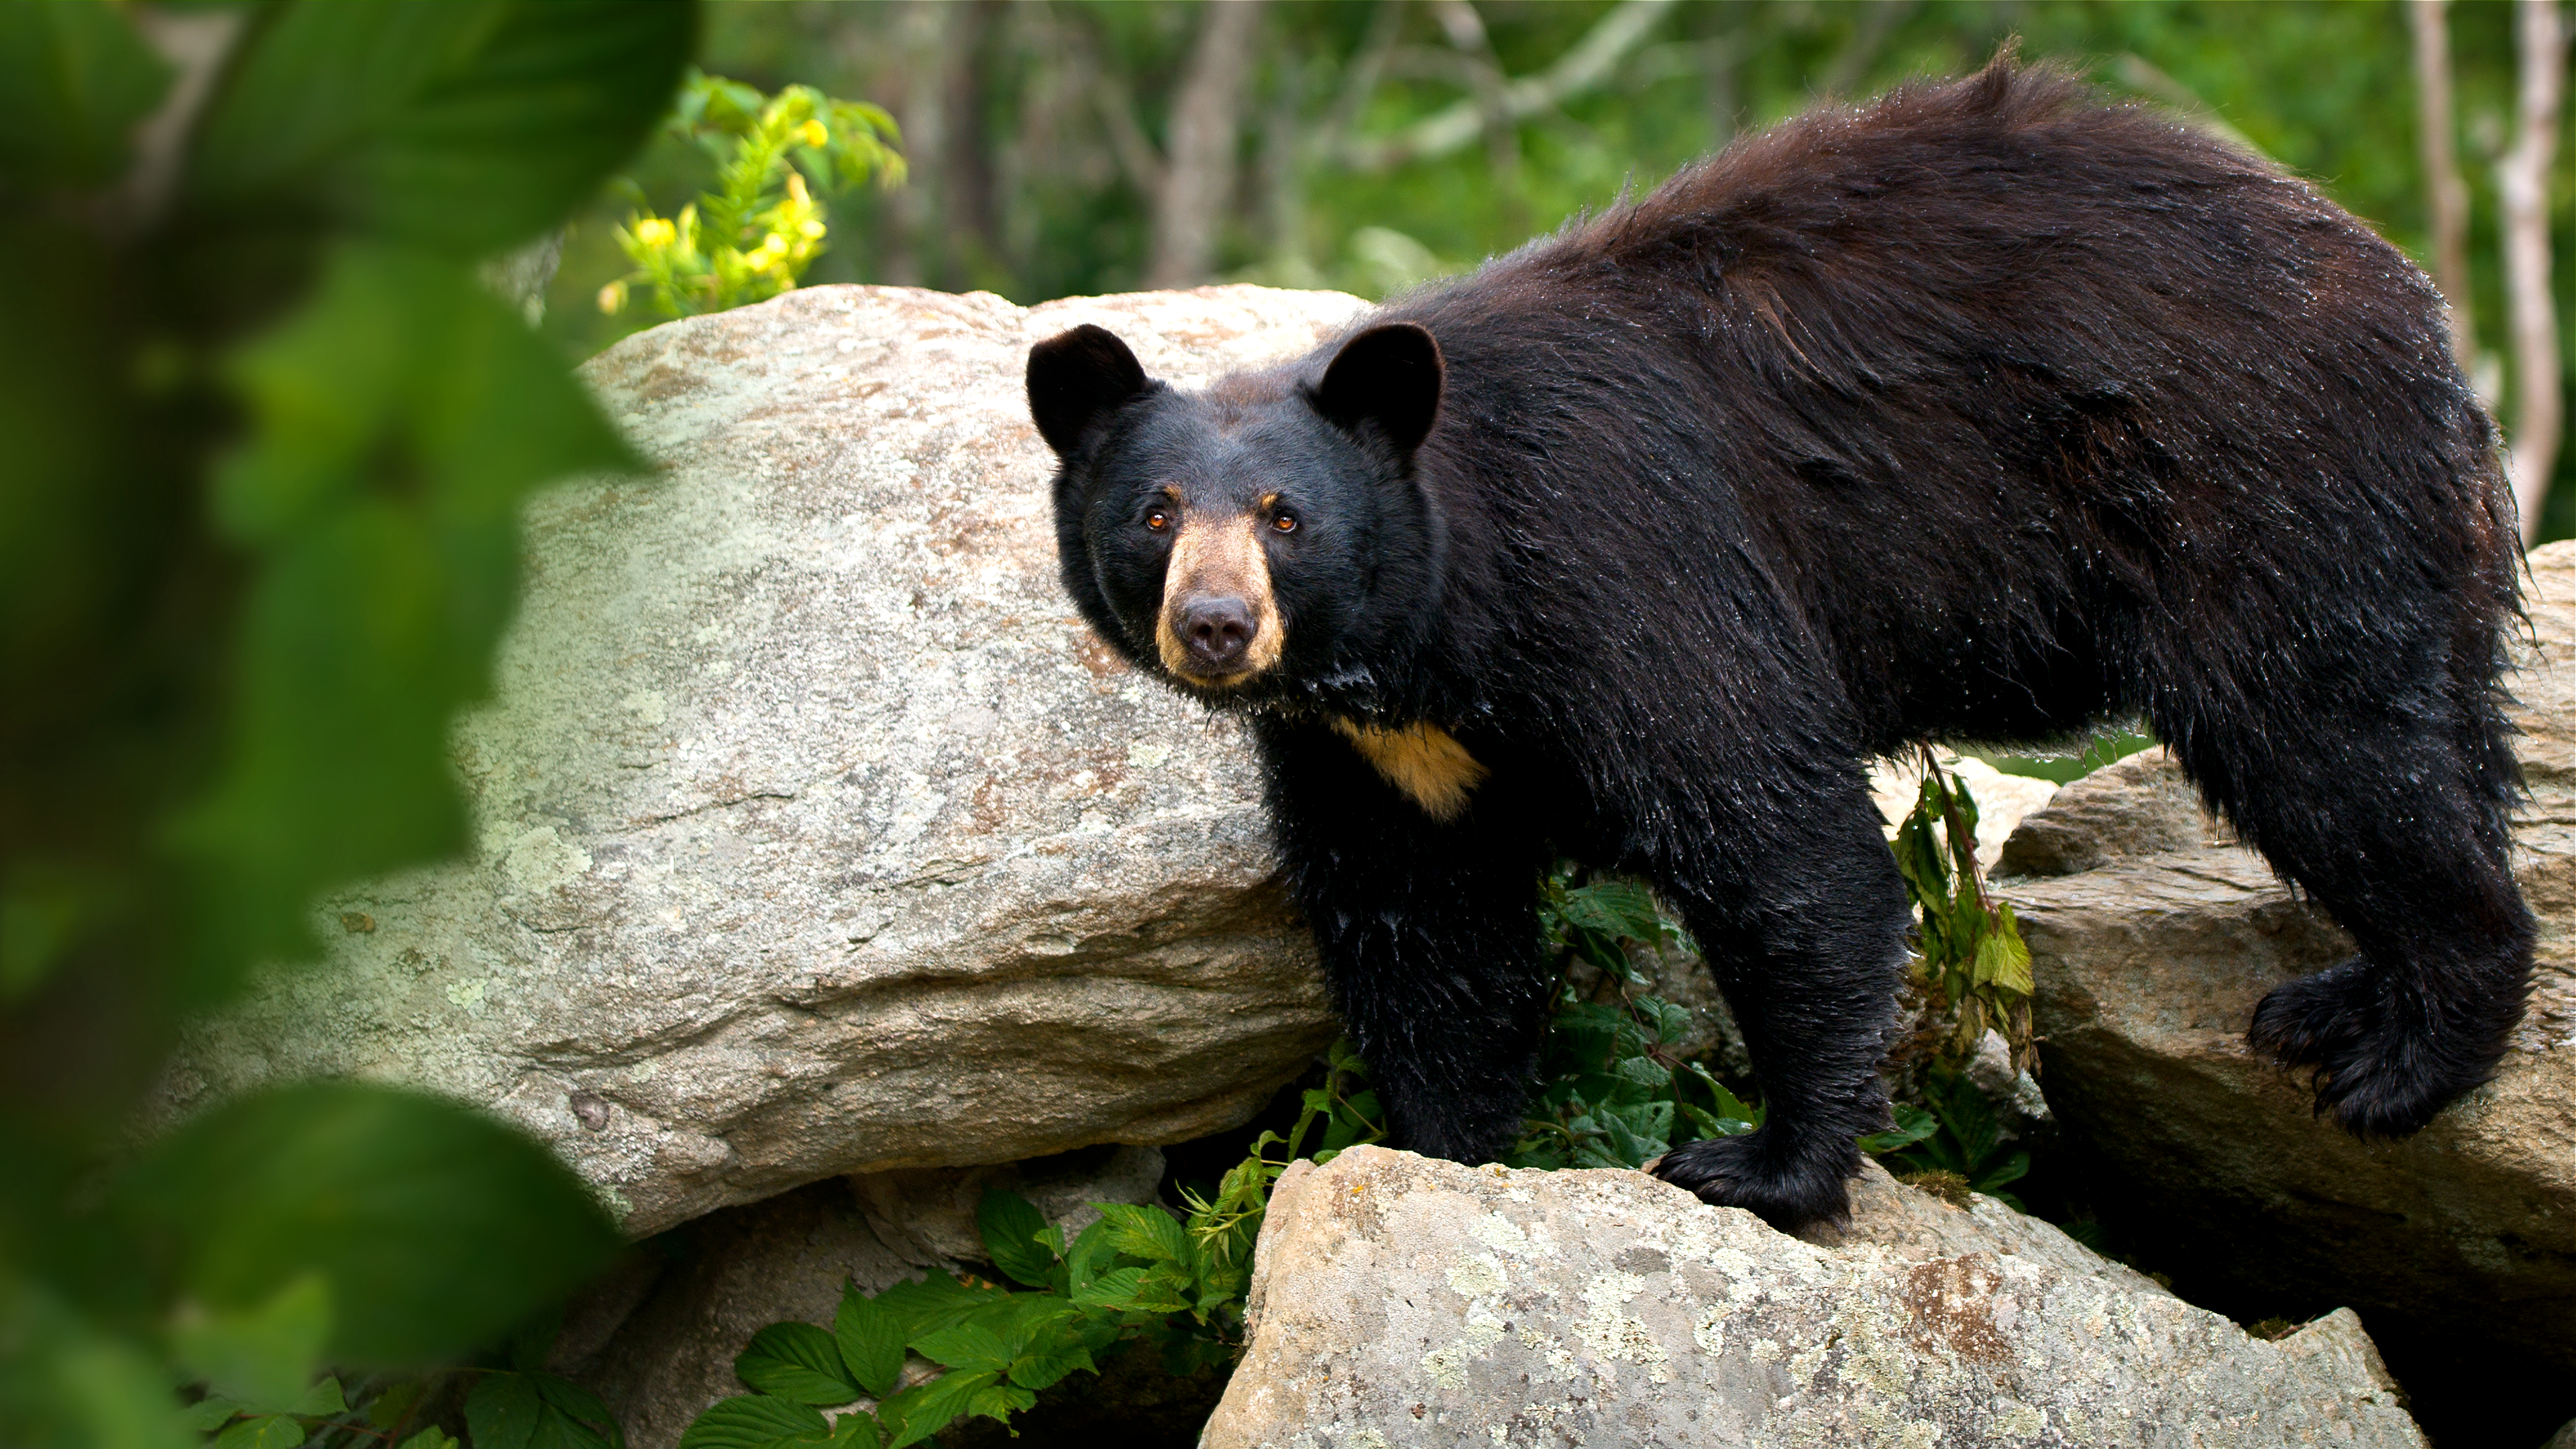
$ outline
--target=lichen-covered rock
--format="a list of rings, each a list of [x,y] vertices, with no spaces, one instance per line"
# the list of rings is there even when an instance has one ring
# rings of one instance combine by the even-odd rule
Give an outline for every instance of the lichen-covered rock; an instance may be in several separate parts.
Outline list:
[[[1206,1449],[1328,1449],[1386,1445],[1905,1446],[2422,1446],[2355,1315],[2338,1311],[2277,1342],[2264,1342],[1989,1199],[1962,1211],[1895,1184],[1873,1165],[1857,1188],[1851,1230],[1805,1242],[1636,1172],[1474,1169],[1369,1147],[1282,1176],[1258,1244],[1248,1351],[1202,1441]]]
[[[2256,1002],[2276,985],[2349,956],[2352,944],[2322,911],[2291,897],[2263,861],[2202,815],[2196,794],[2161,750],[2129,759],[2065,788],[2006,843],[1998,889],[2014,902],[2033,955],[2046,1098],[2066,1131],[2102,1166],[2101,1211],[2132,1242],[2152,1242],[2185,1291],[2255,1314],[2279,1305],[2353,1304],[2374,1324],[2400,1377],[2424,1399],[2417,1373],[2477,1381],[2469,1396],[2492,1403],[2527,1393],[2544,1432],[2576,1402],[2576,1238],[2576,667],[2576,543],[2534,551],[2529,606],[2533,632],[2510,679],[2531,801],[2516,827],[2518,880],[2540,921],[2537,989],[2498,1075],[2407,1141],[2361,1143],[2313,1116],[2304,1078],[2277,1071],[2242,1039]]]
[[[195,1032],[167,1087],[172,1111],[270,1076],[347,1074],[413,1082],[501,1110],[544,1136],[619,1205],[637,1234],[843,1172],[1018,1160],[1096,1143],[1186,1140],[1243,1119],[1334,1032],[1311,955],[1278,887],[1241,734],[1123,667],[1077,618],[1056,578],[1047,452],[1026,418],[1022,379],[1030,342],[1088,320],[1114,327],[1156,374],[1188,384],[1305,349],[1363,305],[1349,296],[1228,287],[1017,307],[993,296],[832,286],[643,332],[587,365],[584,375],[659,476],[566,486],[530,507],[526,596],[498,660],[496,698],[460,724],[455,749],[481,842],[471,859],[357,887],[326,908],[326,969],[275,976],[256,1000]]]

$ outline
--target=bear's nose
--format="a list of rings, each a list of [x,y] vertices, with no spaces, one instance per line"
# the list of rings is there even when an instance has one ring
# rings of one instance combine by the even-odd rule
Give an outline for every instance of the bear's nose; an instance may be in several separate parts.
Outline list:
[[[1203,597],[1186,602],[1181,609],[1180,633],[1193,660],[1215,673],[1230,672],[1240,663],[1257,630],[1256,620],[1246,601],[1232,597]]]

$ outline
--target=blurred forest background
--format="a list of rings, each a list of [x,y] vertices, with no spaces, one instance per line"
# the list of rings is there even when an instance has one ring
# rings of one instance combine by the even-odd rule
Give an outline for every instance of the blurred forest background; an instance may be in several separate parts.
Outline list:
[[[2472,371],[2510,429],[2519,424],[2516,373],[2529,370],[2557,391],[2554,365],[2514,361],[2502,199],[2518,134],[2517,11],[2500,0],[2446,6],[2452,148],[2466,200],[2464,268],[2439,268],[2417,72],[2423,19],[2409,0],[2125,0],[1228,0],[1215,4],[1087,0],[733,0],[709,8],[701,67],[770,91],[794,82],[885,107],[899,123],[908,184],[851,186],[824,196],[831,240],[804,281],[893,283],[995,292],[1024,304],[1060,296],[1225,281],[1343,289],[1373,298],[1477,263],[1826,97],[1863,98],[1911,77],[1970,71],[2016,34],[2026,55],[2079,68],[2109,94],[2149,101],[2259,149],[2318,185],[2434,271],[2473,322]],[[629,266],[613,235],[631,194],[603,198],[570,228],[544,325],[579,356],[659,319],[644,307],[604,316],[592,298]],[[634,168],[644,199],[666,215],[709,181],[705,152],[666,138]],[[2567,169],[2544,150],[2536,160],[2560,279],[2570,276]],[[2576,534],[2576,471],[2557,458],[2538,539]]]

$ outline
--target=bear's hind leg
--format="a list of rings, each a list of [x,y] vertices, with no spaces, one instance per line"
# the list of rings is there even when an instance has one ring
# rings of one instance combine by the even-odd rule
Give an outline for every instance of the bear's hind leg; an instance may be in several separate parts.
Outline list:
[[[2273,990],[2254,1011],[2248,1041],[2286,1067],[2309,1067],[2318,1109],[2359,1137],[2402,1136],[2423,1127],[2443,1106],[2489,1077],[2521,1012],[2530,970],[2533,924],[2509,870],[2509,816],[2517,776],[2480,665],[2437,685],[2438,664],[2367,699],[2321,688],[2280,690],[2261,711],[2239,696],[2236,710],[2208,710],[2179,730],[2160,720],[2184,765],[2245,839],[2343,925],[2360,949],[2352,959]]]
[[[1765,839],[1729,840],[1709,855],[1714,871],[1664,875],[1659,883],[1681,908],[1743,1033],[1760,1091],[1765,1120],[1752,1134],[1687,1143],[1662,1158],[1655,1173],[1716,1205],[1745,1207],[1785,1230],[1847,1216],[1849,1179],[1861,1166],[1856,1136],[1885,1127],[1889,1112],[1879,1073],[1893,1019],[1910,912],[1874,805],[1857,778],[1821,797],[1748,813],[1768,823]]]

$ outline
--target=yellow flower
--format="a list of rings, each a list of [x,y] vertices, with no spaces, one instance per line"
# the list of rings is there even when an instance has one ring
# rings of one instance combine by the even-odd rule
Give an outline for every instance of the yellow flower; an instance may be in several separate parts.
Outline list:
[[[670,221],[656,217],[648,217],[640,220],[635,224],[633,231],[638,242],[648,248],[657,249],[669,246],[676,240],[676,229]]]
[[[597,296],[597,304],[604,314],[614,315],[622,310],[627,300],[627,287],[623,281],[613,281],[602,287]]]
[[[808,119],[799,130],[799,135],[806,145],[819,148],[827,144],[830,133],[819,119]]]

